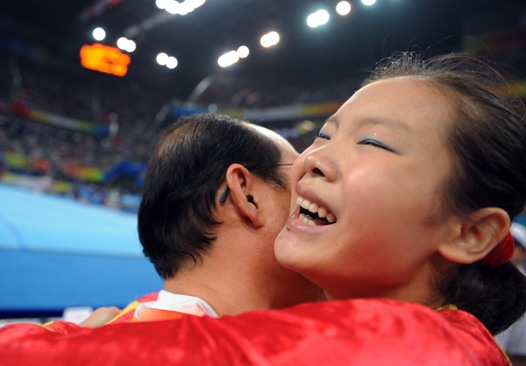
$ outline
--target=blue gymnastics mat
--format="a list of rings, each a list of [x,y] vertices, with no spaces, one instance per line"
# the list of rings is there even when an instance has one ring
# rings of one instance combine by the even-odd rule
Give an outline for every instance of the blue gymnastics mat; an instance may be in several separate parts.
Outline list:
[[[56,312],[72,306],[88,306],[95,307],[113,305],[121,307],[142,295],[160,289],[163,283],[155,272],[152,264],[142,255],[142,248],[137,238],[136,215],[100,206],[87,205],[67,198],[41,194],[22,187],[0,184],[0,316],[19,313],[31,316],[49,312]]]

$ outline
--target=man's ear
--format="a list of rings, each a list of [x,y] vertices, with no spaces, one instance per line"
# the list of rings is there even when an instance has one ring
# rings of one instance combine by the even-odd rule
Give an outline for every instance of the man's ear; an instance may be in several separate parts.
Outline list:
[[[226,173],[226,184],[228,185],[230,192],[230,199],[232,203],[243,217],[252,223],[255,227],[261,227],[263,223],[260,210],[255,199],[258,182],[248,169],[242,165],[237,163],[229,166]]]
[[[506,235],[509,231],[510,223],[510,219],[507,213],[503,209],[492,207],[487,207],[477,211],[467,219],[462,219],[458,227],[457,231],[449,241],[440,245],[438,250],[441,255],[450,261],[463,264],[468,264],[476,262],[485,257]]]

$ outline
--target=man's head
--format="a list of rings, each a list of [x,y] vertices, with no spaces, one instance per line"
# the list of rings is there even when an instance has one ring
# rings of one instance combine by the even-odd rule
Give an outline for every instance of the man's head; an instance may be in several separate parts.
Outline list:
[[[292,146],[271,131],[225,116],[209,114],[182,118],[172,125],[163,130],[156,149],[150,160],[145,178],[143,199],[139,210],[138,221],[139,235],[145,256],[149,257],[159,275],[165,279],[172,278],[184,262],[190,261],[197,262],[215,239],[215,227],[220,224],[215,215],[220,193],[226,189],[225,178],[227,173],[239,167],[262,180],[274,190],[282,192],[285,197],[288,190],[288,178],[279,164],[291,163],[297,155]],[[256,205],[251,196],[247,195],[246,200],[251,204]],[[288,214],[288,207],[284,207],[284,212]],[[288,203],[288,196],[284,200]]]

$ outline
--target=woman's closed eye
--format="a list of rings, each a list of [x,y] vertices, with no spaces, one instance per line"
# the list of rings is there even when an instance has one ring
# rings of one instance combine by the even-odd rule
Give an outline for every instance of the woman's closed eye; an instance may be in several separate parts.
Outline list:
[[[319,139],[323,139],[330,140],[330,135],[326,132],[322,130],[321,129],[317,136],[315,136],[314,140]]]
[[[384,143],[375,138],[370,137],[366,137],[359,140],[357,144],[362,145],[368,145],[380,148],[391,152],[398,153],[396,150],[390,147]]]

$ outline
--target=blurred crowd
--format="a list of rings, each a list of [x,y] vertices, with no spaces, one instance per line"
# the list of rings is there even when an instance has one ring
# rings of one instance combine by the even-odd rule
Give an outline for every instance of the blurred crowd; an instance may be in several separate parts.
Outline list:
[[[249,77],[239,78],[233,77],[227,73],[213,75],[203,81],[203,90],[193,95],[193,100],[202,105],[216,105],[220,108],[255,109],[282,106],[311,104],[330,101],[341,101],[346,100],[351,92],[356,89],[363,78],[363,74],[356,74],[356,70],[343,70],[337,67],[332,73],[328,70],[322,74],[314,73],[308,76],[300,78],[290,75],[278,75],[262,78],[256,75]],[[275,85],[280,85],[279,89]]]
[[[27,62],[6,56],[0,58],[0,172],[4,181],[35,187],[40,190],[68,195],[90,202],[115,204],[115,192],[135,194],[141,192],[135,176],[129,183],[118,174],[112,176],[112,180],[107,180],[107,173],[123,162],[146,162],[157,136],[159,124],[155,117],[161,105],[166,98],[153,90],[147,90],[141,85],[129,84],[125,87],[117,81],[103,75],[90,74],[78,75],[45,65]]]
[[[86,202],[102,203],[117,207],[130,206],[133,211],[141,192],[142,174],[161,128],[165,123],[178,117],[176,110],[191,112],[256,111],[247,119],[275,130],[289,140],[300,151],[309,145],[323,120],[332,112],[325,107],[320,107],[321,114],[315,116],[264,120],[258,120],[261,111],[274,109],[282,112],[286,107],[297,112],[297,106],[308,106],[311,111],[316,104],[337,103],[344,100],[359,87],[358,81],[364,78],[360,70],[345,70],[339,69],[296,79],[294,75],[276,75],[264,78],[256,76],[239,78],[226,72],[206,77],[184,101],[167,91],[135,80],[123,79],[87,70],[71,70],[68,66],[35,61],[0,53],[0,180],[31,186],[43,191],[72,196]],[[524,70],[526,59],[523,53],[514,51],[496,53],[499,62],[511,66],[511,75],[519,75],[517,87],[522,87],[524,78],[520,70]]]
[[[170,111],[181,102],[164,91],[143,84],[89,71],[78,74],[57,66],[32,62],[6,55],[0,56],[0,177],[2,181],[29,186],[40,191],[66,195],[88,202],[99,203],[120,207],[127,201],[132,206],[137,204],[136,196],[141,193],[142,173],[161,127],[168,120],[176,118]],[[215,111],[225,109],[256,109],[342,99],[348,94],[349,83],[340,81],[341,87],[327,81],[324,88],[315,88],[313,80],[284,84],[283,89],[271,91],[271,83],[250,80],[236,81],[226,76],[212,78],[201,93],[190,96],[196,111]],[[312,140],[294,128],[292,120],[275,126],[300,149]],[[122,195],[134,195],[134,199],[121,200]],[[249,86],[253,84],[258,86],[257,90]]]

